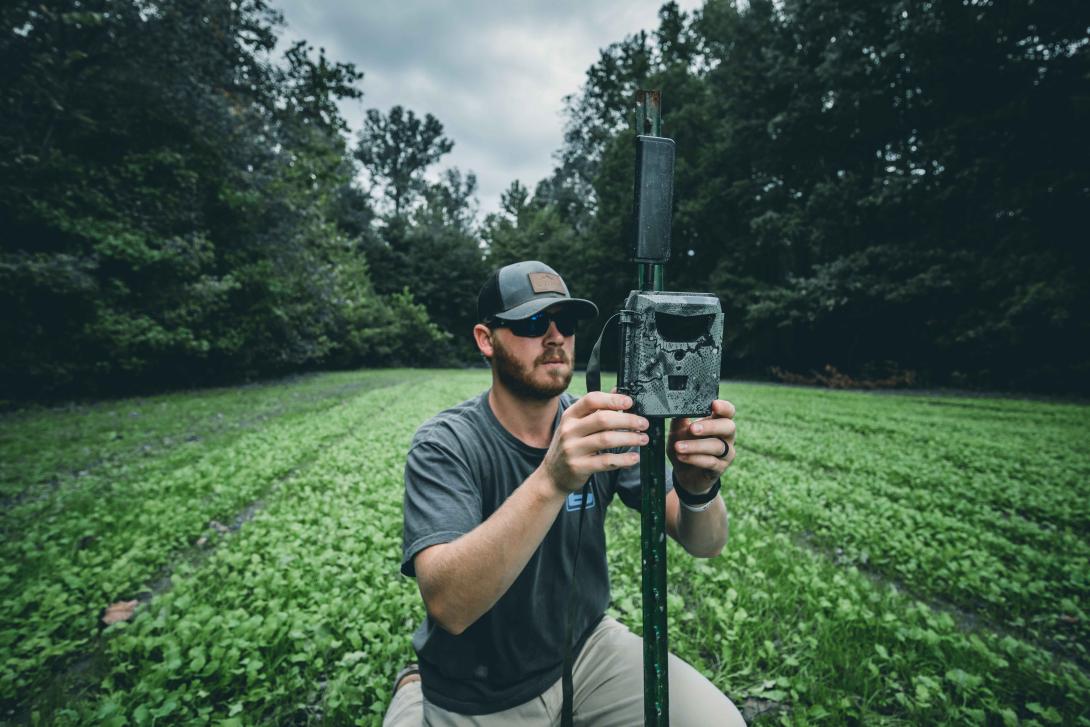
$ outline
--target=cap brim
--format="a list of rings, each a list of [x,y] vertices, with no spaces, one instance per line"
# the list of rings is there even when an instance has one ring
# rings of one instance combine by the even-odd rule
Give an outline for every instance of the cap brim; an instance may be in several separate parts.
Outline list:
[[[503,320],[518,320],[527,318],[547,308],[557,305],[575,309],[578,318],[583,319],[597,318],[599,312],[597,306],[592,302],[586,299],[564,298],[537,298],[526,302],[508,311],[495,314],[495,318]]]

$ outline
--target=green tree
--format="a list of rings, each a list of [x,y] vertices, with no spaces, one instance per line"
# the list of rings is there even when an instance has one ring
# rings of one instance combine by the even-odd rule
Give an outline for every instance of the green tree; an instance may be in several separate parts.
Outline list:
[[[731,371],[763,372],[773,365],[806,370],[830,363],[857,373],[885,360],[916,369],[935,382],[1028,387],[1085,387],[1088,360],[1068,341],[1085,339],[1090,323],[1073,313],[1090,305],[1090,259],[1081,240],[1079,216],[1088,200],[1090,151],[1078,131],[1087,121],[1090,7],[1080,3],[941,4],[755,0],[743,3],[710,0],[693,15],[664,4],[655,32],[636,34],[603,50],[578,93],[567,99],[568,127],[555,171],[538,186],[535,203],[552,209],[580,239],[589,294],[600,302],[620,299],[631,280],[623,256],[631,231],[632,148],[631,97],[636,87],[664,88],[663,133],[678,141],[672,255],[666,274],[668,288],[717,291],[727,311],[727,365]],[[532,247],[514,219],[491,223],[487,232],[498,255]]]
[[[367,251],[377,290],[384,295],[411,289],[413,298],[450,338],[450,347],[435,347],[428,360],[435,363],[472,361],[474,348],[470,332],[476,320],[476,296],[486,276],[483,255],[475,227],[475,176],[452,168],[443,174],[440,181],[424,188],[421,202],[410,217],[390,216],[380,234],[369,240]]]
[[[399,105],[395,105],[385,117],[378,109],[369,109],[354,154],[375,182],[382,186],[395,216],[402,216],[424,188],[423,177],[425,170],[453,148],[453,142],[444,136],[442,124],[429,113],[422,119]]]
[[[345,126],[337,111],[337,99],[358,96],[359,73],[298,42],[282,57],[273,56],[280,17],[261,0],[193,0],[150,8],[138,3],[72,0],[46,5],[18,1],[0,6],[0,20],[13,31],[0,36],[0,299],[8,313],[0,325],[0,377],[5,397],[124,391],[263,375],[340,362],[404,359],[394,343],[370,349],[375,337],[344,335],[373,320],[383,330],[378,308],[406,313],[396,330],[417,326],[419,342],[441,342],[444,338],[423,322],[404,294],[383,299],[371,288],[359,238],[370,229],[373,213],[353,181],[355,171],[342,136]]]

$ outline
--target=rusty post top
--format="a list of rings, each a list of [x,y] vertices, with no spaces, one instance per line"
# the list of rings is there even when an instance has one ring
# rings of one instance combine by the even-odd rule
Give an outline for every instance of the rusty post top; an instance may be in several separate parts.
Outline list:
[[[661,91],[641,89],[636,92],[635,100],[636,114],[636,133],[640,135],[648,135],[659,136],[661,132]]]

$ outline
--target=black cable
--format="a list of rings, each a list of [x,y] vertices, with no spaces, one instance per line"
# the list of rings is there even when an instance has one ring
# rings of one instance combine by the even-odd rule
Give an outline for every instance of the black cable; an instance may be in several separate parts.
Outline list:
[[[572,636],[575,596],[575,579],[579,558],[584,519],[588,496],[593,478],[589,478],[583,486],[576,547],[571,574],[569,581],[569,595],[566,609],[565,622],[564,661],[562,680],[563,699],[561,717],[561,727],[573,727],[573,704],[574,692],[572,672],[573,668]]]

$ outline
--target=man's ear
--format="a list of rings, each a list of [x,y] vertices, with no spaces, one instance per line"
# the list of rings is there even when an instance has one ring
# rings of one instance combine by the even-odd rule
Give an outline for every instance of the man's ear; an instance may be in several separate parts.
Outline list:
[[[474,326],[473,332],[476,344],[482,355],[490,360],[494,352],[492,340],[493,331],[484,325],[479,323]]]

